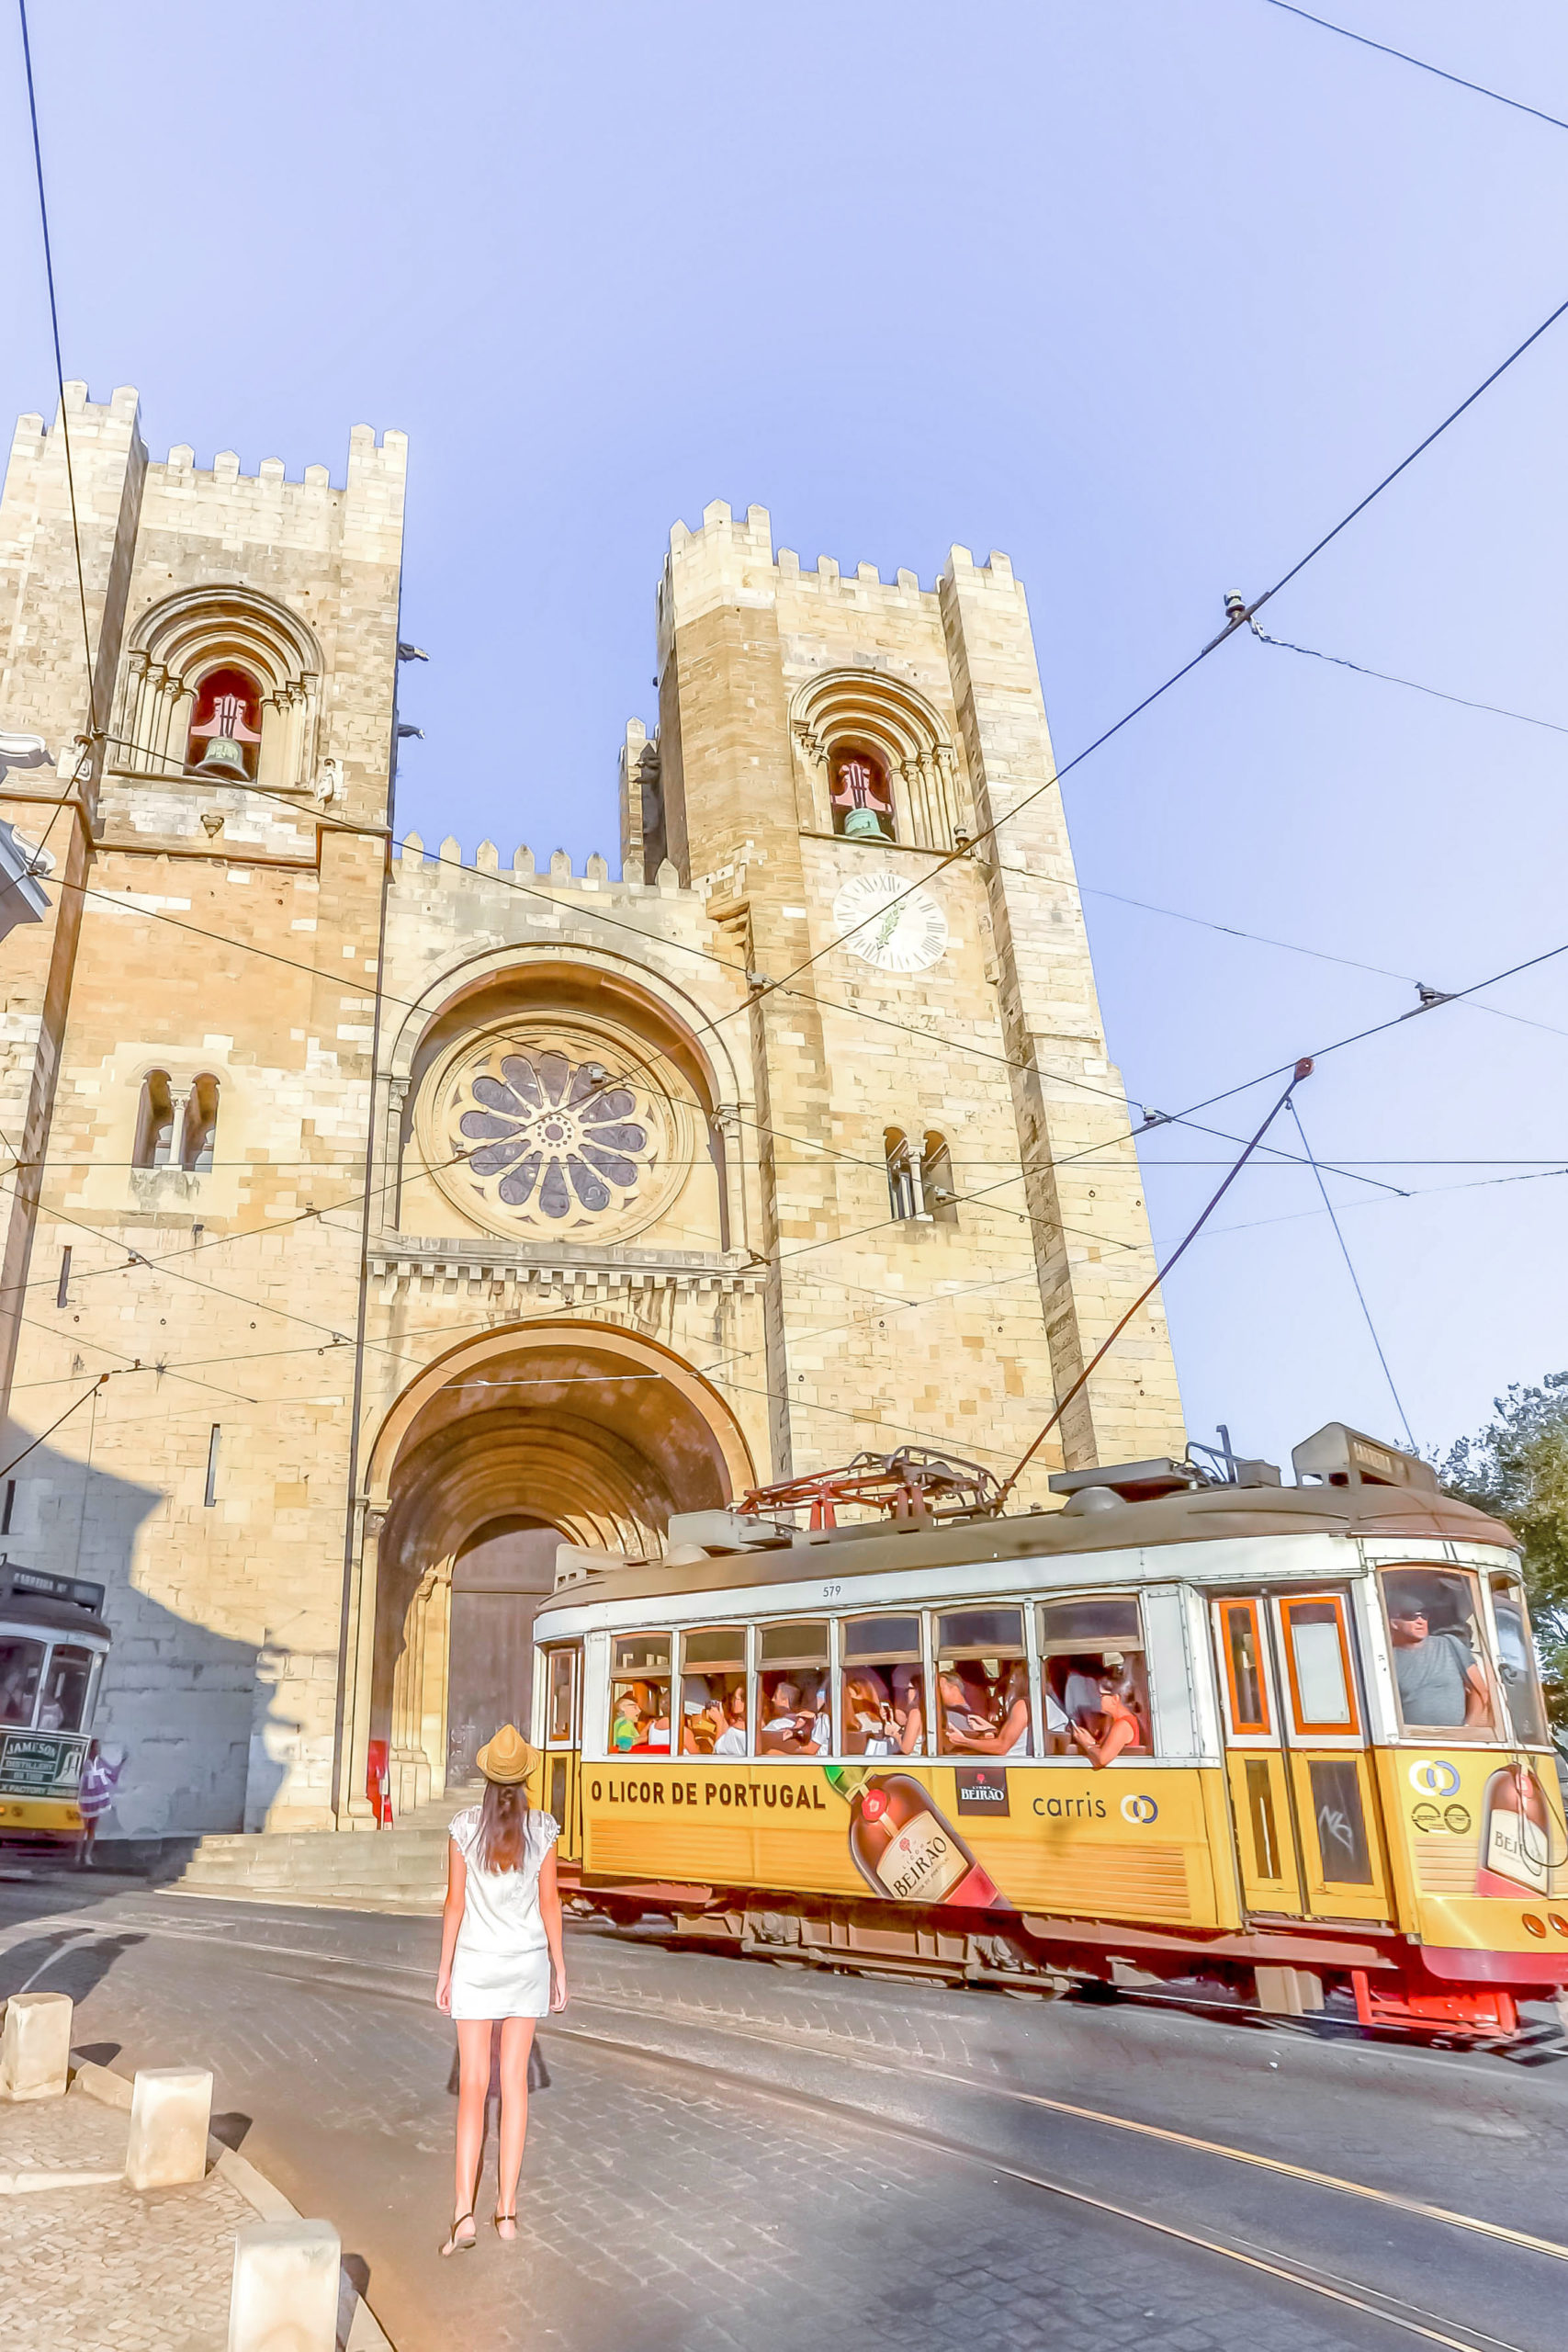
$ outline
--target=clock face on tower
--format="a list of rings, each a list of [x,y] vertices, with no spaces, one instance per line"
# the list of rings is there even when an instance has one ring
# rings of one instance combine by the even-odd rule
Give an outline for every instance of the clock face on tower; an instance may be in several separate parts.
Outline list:
[[[942,957],[949,941],[949,927],[941,905],[931,893],[887,872],[866,871],[845,881],[833,899],[833,917],[842,947],[882,971],[910,975],[928,969]]]

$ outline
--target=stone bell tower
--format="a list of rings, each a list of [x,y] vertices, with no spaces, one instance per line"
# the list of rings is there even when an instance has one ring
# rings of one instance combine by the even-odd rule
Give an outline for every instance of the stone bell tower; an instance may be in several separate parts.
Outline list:
[[[747,1013],[760,1106],[754,1152],[771,1219],[770,1363],[775,1460],[794,1473],[897,1442],[945,1443],[1003,1472],[1156,1270],[1122,1082],[1107,1054],[1023,594],[1004,555],[979,566],[956,546],[936,585],[773,552],[768,512],[713,503],[695,534],[677,524],[659,594],[660,722],[656,746],[632,729],[623,764],[623,844],[649,876],[666,854],[725,929],[753,982]],[[1164,1314],[1156,1293],[1073,1405],[1039,1469],[1180,1453],[1186,1440]]]

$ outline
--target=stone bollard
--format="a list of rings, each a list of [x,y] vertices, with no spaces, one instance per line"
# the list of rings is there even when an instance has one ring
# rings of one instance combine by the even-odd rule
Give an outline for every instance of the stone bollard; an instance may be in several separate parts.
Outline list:
[[[73,2007],[71,1997],[56,1992],[22,1992],[12,1996],[6,2005],[4,2025],[0,2031],[0,2096],[12,2100],[34,2100],[63,2095],[67,2087]]]
[[[136,2072],[124,2177],[131,2189],[144,2190],[200,2182],[205,2177],[213,2075],[208,2070],[168,2068]]]
[[[253,2222],[236,2233],[228,2345],[228,2352],[335,2352],[342,2247],[337,2233],[324,2221],[293,2220]]]

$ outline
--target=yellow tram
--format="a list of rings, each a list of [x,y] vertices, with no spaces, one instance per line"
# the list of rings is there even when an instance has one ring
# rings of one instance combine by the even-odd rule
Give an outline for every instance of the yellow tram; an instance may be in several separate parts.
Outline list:
[[[545,1752],[543,1800],[560,1821],[563,1881],[612,1917],[667,1913],[680,1932],[789,1961],[1036,1988],[1218,1978],[1286,2014],[1322,2007],[1326,1990],[1352,1993],[1361,2021],[1454,2033],[1511,2033],[1520,1997],[1547,1998],[1568,1983],[1568,1842],[1514,1540],[1506,1527],[1441,1492],[1428,1465],[1334,1423],[1294,1452],[1292,1487],[1268,1464],[1239,1464],[1240,1483],[1206,1484],[1189,1464],[1148,1463],[1061,1476],[1062,1510],[999,1517],[963,1493],[962,1472],[889,1458],[895,1515],[836,1526],[831,1481],[819,1481],[809,1528],[753,1496],[743,1512],[697,1512],[673,1521],[665,1561],[573,1568],[536,1615],[534,1739]]]

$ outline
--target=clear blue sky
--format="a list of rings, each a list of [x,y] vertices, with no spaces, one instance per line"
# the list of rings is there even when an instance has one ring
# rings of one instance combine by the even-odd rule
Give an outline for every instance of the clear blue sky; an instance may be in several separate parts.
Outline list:
[[[266,5],[33,0],[67,374],[140,386],[150,444],[342,466],[350,424],[397,424],[412,436],[405,625],[434,658],[405,678],[405,714],[429,731],[405,753],[399,821],[434,837],[615,852],[615,755],[626,716],[652,717],[652,596],[670,524],[716,497],[770,506],[779,543],[934,578],[952,541],[1008,550],[1029,590],[1058,756],[1065,761],[1216,629],[1226,588],[1256,594],[1567,295],[1568,136],[1247,0],[790,6]],[[1451,989],[1568,939],[1562,805],[1568,740],[1374,684],[1240,637],[1064,786],[1083,884],[1382,968],[1390,978],[1087,897],[1111,1046],[1134,1094],[1173,1111],[1414,1003],[1413,978]],[[1440,1443],[1480,1421],[1498,1387],[1568,1363],[1567,1180],[1483,1184],[1568,1156],[1568,956],[1503,988],[1325,1060],[1301,1099],[1313,1145],[1421,1198],[1330,1182],[1416,1437]],[[1564,724],[1567,320],[1266,615],[1274,634]],[[1168,1287],[1190,1427],[1276,1455],[1330,1416],[1397,1436],[1399,1424],[1310,1176],[1284,1168],[1247,1173]],[[1542,0],[1484,12],[1448,0],[1342,0],[1341,20],[1568,118],[1568,23]],[[52,373],[13,20],[1,36],[0,164],[9,277],[0,409],[49,407]],[[1217,1178],[1190,1161],[1225,1147],[1168,1128],[1145,1154],[1158,1238],[1172,1242]],[[1213,1115],[1243,1131],[1267,1098],[1254,1090]]]

